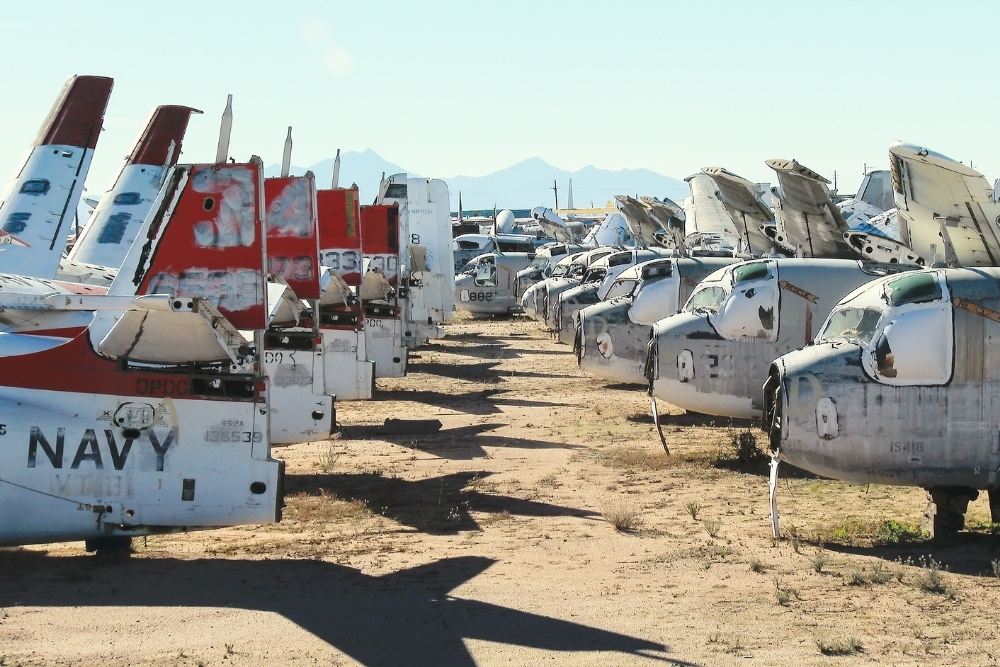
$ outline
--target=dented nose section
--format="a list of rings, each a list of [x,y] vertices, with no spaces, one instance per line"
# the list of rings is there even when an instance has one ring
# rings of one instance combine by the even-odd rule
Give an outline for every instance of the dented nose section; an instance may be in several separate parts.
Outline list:
[[[864,403],[865,386],[869,382],[861,367],[861,347],[848,343],[827,343],[813,346],[781,356],[772,363],[762,389],[764,406],[762,428],[768,433],[770,450],[791,464],[819,475],[850,481],[862,481],[867,478],[864,470],[877,462],[859,457],[859,449],[848,444],[865,437]]]
[[[611,301],[588,306],[578,312],[575,347],[580,368],[589,375],[609,381],[642,385],[647,383],[644,371],[651,326],[633,324],[628,318],[630,301]]]
[[[747,379],[735,366],[739,353],[736,344],[721,337],[716,331],[705,314],[683,312],[661,320],[654,325],[651,344],[655,346],[655,365],[651,370],[653,395],[685,410],[712,415],[745,418],[752,418],[760,415],[759,406],[755,406],[746,387]]]

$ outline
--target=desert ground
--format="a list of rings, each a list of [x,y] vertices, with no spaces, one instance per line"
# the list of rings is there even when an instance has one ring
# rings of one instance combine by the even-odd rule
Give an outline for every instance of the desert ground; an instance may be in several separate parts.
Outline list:
[[[407,378],[379,381],[378,400],[338,404],[339,434],[334,440],[274,449],[287,462],[286,509],[280,524],[139,539],[130,560],[97,559],[77,544],[32,547],[0,552],[0,664],[259,665],[294,664],[435,665],[641,664],[714,665],[998,664],[1000,658],[996,609],[1000,603],[1000,538],[992,533],[985,497],[970,507],[970,531],[952,545],[934,545],[918,533],[926,498],[920,489],[851,486],[785,471],[778,491],[784,539],[772,540],[768,512],[766,459],[750,456],[757,425],[690,415],[661,404],[671,456],[660,449],[644,388],[603,384],[578,372],[572,352],[530,320],[458,320],[440,341],[414,352]],[[421,420],[440,420],[437,431]]]

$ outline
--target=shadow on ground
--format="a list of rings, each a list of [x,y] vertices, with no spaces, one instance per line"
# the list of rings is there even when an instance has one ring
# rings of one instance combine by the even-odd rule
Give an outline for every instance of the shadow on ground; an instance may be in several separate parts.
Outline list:
[[[515,398],[503,396],[509,390],[501,389],[489,389],[478,391],[451,392],[441,391],[397,389],[393,390],[378,390],[373,399],[381,401],[409,401],[418,402],[440,408],[454,410],[467,414],[483,416],[502,413],[501,406],[528,407],[564,407],[571,404]]]
[[[993,578],[997,576],[993,571],[992,561],[1000,559],[1000,536],[979,532],[962,532],[949,541],[941,542],[928,539],[904,544],[890,545],[861,546],[832,543],[822,544],[823,548],[839,553],[873,557],[889,561],[900,561],[919,566],[921,557],[931,558],[950,573]]]
[[[384,426],[356,425],[344,425],[339,430],[342,439],[377,439],[412,448],[437,456],[453,460],[466,460],[489,457],[485,447],[494,447],[532,449],[579,449],[577,445],[540,440],[495,435],[488,432],[504,427],[504,424],[489,423],[471,425],[422,433],[384,433]]]
[[[538,517],[571,517],[595,519],[600,515],[591,511],[498,494],[489,490],[492,485],[487,479],[492,473],[481,471],[466,471],[419,480],[408,480],[371,473],[317,474],[288,474],[285,479],[287,492],[317,495],[332,493],[340,499],[362,502],[373,511],[400,523],[430,534],[454,534],[462,531],[479,530],[480,526],[470,513],[477,512]]]
[[[562,652],[602,651],[688,665],[666,656],[670,648],[656,642],[458,596],[450,591],[485,572],[495,561],[489,558],[469,556],[444,559],[376,577],[332,562],[304,560],[269,560],[247,561],[220,559],[182,560],[167,558],[132,558],[112,567],[100,567],[92,557],[48,557],[38,552],[0,553],[0,607],[112,607],[116,606],[238,608],[278,613],[363,665],[475,665],[464,640],[479,639],[502,644]]]

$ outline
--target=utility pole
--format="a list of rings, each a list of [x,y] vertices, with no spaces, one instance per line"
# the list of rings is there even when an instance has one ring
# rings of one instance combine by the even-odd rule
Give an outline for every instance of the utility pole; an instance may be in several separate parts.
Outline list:
[[[555,205],[554,211],[559,209],[558,190],[557,182],[554,178],[553,183],[553,187],[551,189],[554,191]]]

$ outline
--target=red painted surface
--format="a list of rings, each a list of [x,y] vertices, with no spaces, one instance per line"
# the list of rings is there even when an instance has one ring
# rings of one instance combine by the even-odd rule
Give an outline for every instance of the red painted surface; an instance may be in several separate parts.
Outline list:
[[[136,164],[164,166],[167,162],[171,141],[175,144],[168,167],[176,164],[181,151],[183,141],[191,114],[200,112],[190,107],[175,105],[162,105],[155,109],[127,160],[127,164]]]
[[[399,254],[398,221],[398,204],[391,205],[369,205],[361,207],[362,246],[365,255],[386,254]]]
[[[113,86],[113,79],[107,77],[91,76],[76,76],[67,81],[50,111],[36,137],[34,145],[65,145],[94,149],[99,137],[106,108]]]
[[[361,222],[362,252],[365,257],[381,260],[376,265],[382,264],[390,268],[386,272],[386,278],[391,285],[395,286],[398,281],[399,247],[398,223],[399,217],[398,203],[390,205],[370,205],[361,207]]]
[[[229,401],[244,399],[230,397],[210,396],[200,392],[205,383],[200,381],[212,377],[179,372],[123,369],[119,362],[99,356],[92,348],[88,331],[84,329],[66,343],[45,351],[22,355],[0,357],[0,373],[4,378],[4,385],[8,387],[121,396],[145,396],[155,398],[216,398]],[[240,377],[234,381],[254,382],[252,377]],[[227,376],[219,376],[223,381]]]
[[[361,255],[360,210],[357,190],[339,188],[318,191],[318,210],[321,263],[335,269],[348,285],[356,286],[360,284],[361,270]]]
[[[265,259],[261,204],[263,184],[259,160],[243,164],[202,164],[186,166],[188,178],[171,214],[158,210],[150,227],[148,238],[154,239],[163,232],[148,261],[148,266],[137,289],[136,294],[170,293],[183,296],[201,296],[209,300],[239,329],[260,330],[266,328],[266,293],[263,277]]]
[[[319,264],[319,241],[317,223],[316,200],[317,195],[314,177],[311,173],[300,177],[272,178],[264,179],[265,190],[268,274],[282,277],[300,299],[317,299],[320,295]]]

